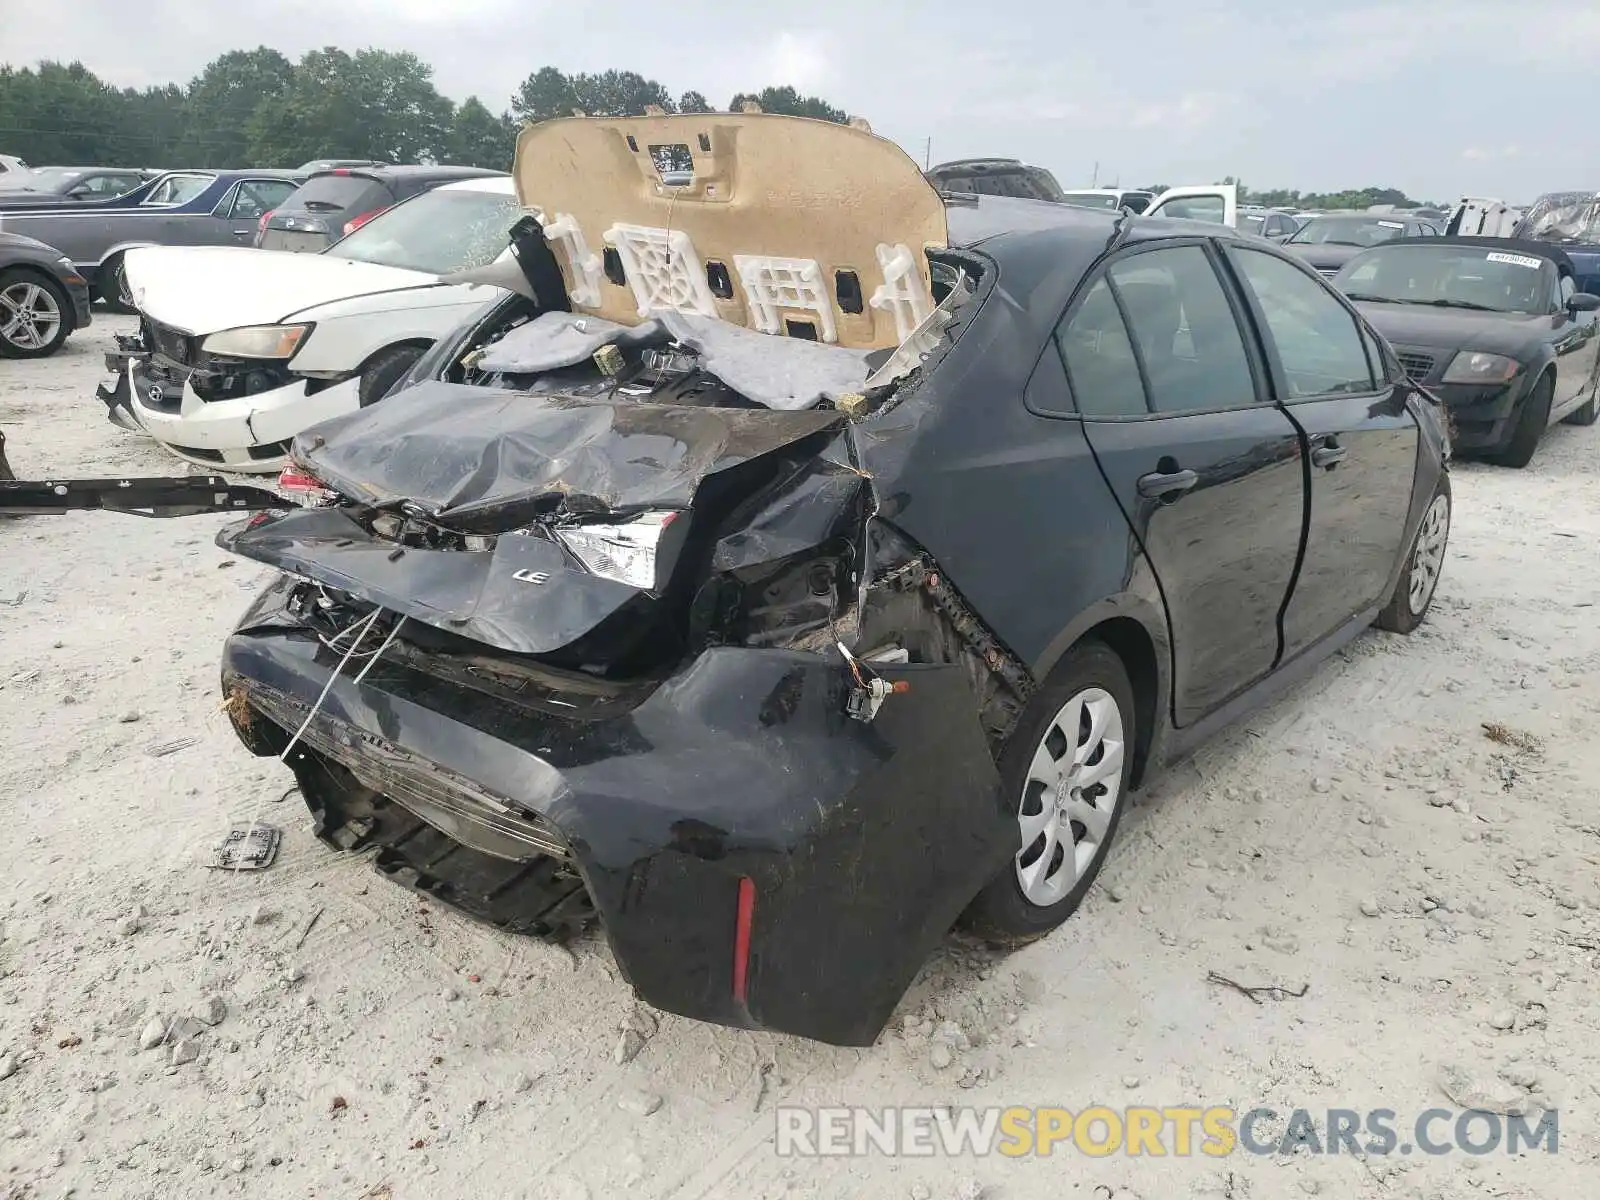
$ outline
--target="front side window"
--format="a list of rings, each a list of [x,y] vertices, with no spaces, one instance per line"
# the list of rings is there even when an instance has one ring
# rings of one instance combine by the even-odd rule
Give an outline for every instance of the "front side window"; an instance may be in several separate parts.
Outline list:
[[[1156,412],[1209,411],[1248,406],[1256,402],[1256,389],[1245,346],[1229,300],[1206,252],[1197,244],[1137,253],[1114,263],[1106,272],[1123,308],[1147,379],[1151,408]]]
[[[511,195],[482,191],[445,189],[426,192],[375,217],[326,250],[328,255],[440,275],[487,265],[508,249],[510,228],[517,221],[520,210],[517,199]]]
[[[1085,416],[1142,416],[1148,412],[1140,371],[1120,310],[1104,278],[1095,283],[1077,309],[1057,331],[1057,342],[1078,411]]]
[[[1354,318],[1322,284],[1292,264],[1268,253],[1239,247],[1234,257],[1264,316],[1284,372],[1289,399],[1332,394],[1368,393],[1375,389],[1373,373]]]
[[[246,180],[239,184],[232,207],[231,216],[237,219],[256,219],[266,212],[274,210],[294,189],[294,184],[286,181],[258,180]]]
[[[1160,205],[1153,215],[1171,218],[1196,220],[1219,224],[1226,223],[1226,204],[1223,196],[1219,194],[1181,197]]]

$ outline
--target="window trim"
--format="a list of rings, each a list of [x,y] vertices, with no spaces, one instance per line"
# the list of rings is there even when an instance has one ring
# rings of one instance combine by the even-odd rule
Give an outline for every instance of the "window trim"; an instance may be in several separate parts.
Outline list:
[[[1392,390],[1393,384],[1372,369],[1369,353],[1361,334],[1367,325],[1352,304],[1307,264],[1290,255],[1277,253],[1268,247],[1239,244],[1223,248],[1224,261],[1249,310],[1256,338],[1266,359],[1274,402],[1287,407],[1301,404],[1336,400],[1380,397]],[[1249,287],[1242,265],[1234,257],[1239,252],[1260,254],[1289,265],[1311,280],[1345,312],[1361,344],[1363,359],[1367,361],[1373,380],[1372,389],[1362,392],[1329,392],[1306,396],[1290,396],[1284,366],[1258,298]]]
[[[1057,354],[1067,381],[1067,397],[1071,408],[1060,411],[1037,409],[1027,406],[1039,416],[1101,422],[1130,422],[1163,420],[1230,412],[1245,412],[1272,406],[1274,385],[1258,334],[1248,319],[1250,311],[1222,251],[1222,244],[1240,237],[1221,225],[1217,234],[1194,234],[1145,240],[1119,246],[1114,252],[1099,259],[1084,274],[1062,312],[1051,325],[1043,352]],[[1250,371],[1256,399],[1250,404],[1218,408],[1153,411],[1142,356],[1115,284],[1106,274],[1114,264],[1139,254],[1198,245],[1208,259],[1219,286],[1228,302]],[[1059,329],[1079,311],[1094,284],[1104,277],[1116,303],[1139,367],[1141,382],[1145,388],[1146,413],[1141,415],[1086,414],[1082,411],[1058,335]],[[1039,364],[1035,361],[1030,379]]]

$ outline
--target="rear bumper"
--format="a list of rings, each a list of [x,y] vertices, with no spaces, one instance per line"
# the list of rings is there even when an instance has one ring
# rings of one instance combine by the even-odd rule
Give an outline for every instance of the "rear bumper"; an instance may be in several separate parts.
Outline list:
[[[287,442],[308,427],[359,408],[359,380],[348,380],[309,393],[310,382],[305,379],[236,399],[206,401],[180,372],[166,373],[154,381],[145,359],[115,352],[107,355],[107,368],[115,374],[114,382],[101,384],[96,394],[108,405],[110,421],[124,428],[151,436],[180,457],[200,465],[250,473],[276,473],[287,463]]]
[[[664,1010],[723,1025],[779,1031],[844,1045],[871,1044],[926,958],[981,886],[1003,869],[1014,849],[1015,823],[1000,801],[996,772],[962,668],[942,665],[882,667],[883,676],[909,682],[868,724],[845,716],[846,669],[815,654],[724,647],[708,650],[624,712],[602,706],[593,720],[558,717],[383,659],[360,685],[343,675],[330,688],[296,771],[313,772],[329,757],[371,787],[387,784],[401,805],[450,838],[452,852],[400,862],[392,845],[378,853],[380,869],[476,916],[536,932],[542,914],[506,912],[503,881],[520,853],[534,870],[554,843],[581,879],[624,975],[644,1001]],[[224,648],[223,688],[249,703],[247,746],[271,754],[301,722],[326,684],[336,659],[283,608],[293,584],[285,579],[262,596]],[[742,879],[755,899],[744,932],[739,927]],[[360,848],[348,835],[334,844]]]

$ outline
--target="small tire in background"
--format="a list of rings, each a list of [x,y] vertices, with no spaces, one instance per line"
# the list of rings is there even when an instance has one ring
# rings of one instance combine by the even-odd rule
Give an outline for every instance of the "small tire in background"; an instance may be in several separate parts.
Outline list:
[[[0,357],[22,359],[47,357],[58,351],[73,328],[74,321],[71,301],[64,289],[43,275],[19,267],[0,271]]]
[[[1597,379],[1590,392],[1590,397],[1586,403],[1564,418],[1564,423],[1576,426],[1592,426],[1600,415],[1600,379]]]
[[[963,927],[995,945],[1018,946],[1040,938],[1064,922],[1080,905],[1104,862],[1127,802],[1136,738],[1134,692],[1121,658],[1103,642],[1088,638],[1070,650],[1031,700],[1000,757],[1000,776],[1006,802],[1017,806],[1018,850],[1003,872],[981,891],[960,919]]]
[[[1448,475],[1443,473],[1421,520],[1393,595],[1375,620],[1377,627],[1390,632],[1409,634],[1423,622],[1434,598],[1447,547],[1452,511],[1452,494]]]
[[[96,282],[96,291],[109,311],[121,314],[131,314],[137,311],[133,303],[126,279],[123,254],[117,254],[102,264]]]
[[[368,407],[384,398],[390,390],[410,369],[426,350],[423,346],[403,345],[388,348],[373,355],[361,368],[358,396],[360,408]]]

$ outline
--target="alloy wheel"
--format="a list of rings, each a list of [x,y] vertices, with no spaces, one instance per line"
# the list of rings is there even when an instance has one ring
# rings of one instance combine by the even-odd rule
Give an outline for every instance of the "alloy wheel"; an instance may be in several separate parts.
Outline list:
[[[1421,614],[1426,608],[1436,587],[1441,572],[1450,523],[1450,501],[1448,496],[1440,494],[1433,499],[1420,525],[1413,553],[1408,590],[1408,604],[1412,615]]]
[[[1021,894],[1032,904],[1049,907],[1067,896],[1107,845],[1113,812],[1120,799],[1125,742],[1123,718],[1115,698],[1102,688],[1090,687],[1072,696],[1046,727],[1028,768],[1018,813],[1021,847],[1014,860]]]
[[[22,350],[43,350],[56,337],[64,317],[56,298],[44,287],[36,283],[15,282],[0,292],[0,335],[9,343]]]

